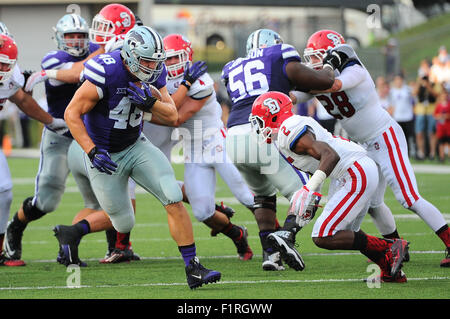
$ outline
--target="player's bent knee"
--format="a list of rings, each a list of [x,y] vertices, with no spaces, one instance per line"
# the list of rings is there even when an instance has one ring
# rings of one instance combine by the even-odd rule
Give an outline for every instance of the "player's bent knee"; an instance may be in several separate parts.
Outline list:
[[[327,238],[319,237],[313,237],[312,239],[315,245],[320,248],[325,249],[329,249],[327,244],[328,242]]]
[[[166,175],[161,177],[159,181],[160,187],[164,196],[166,200],[163,203],[164,206],[175,203],[181,202],[183,198],[183,195],[181,189],[178,184],[174,177],[174,175],[170,174],[171,175]]]
[[[203,199],[192,199],[192,201],[190,201],[192,207],[192,211],[195,217],[199,222],[203,222],[213,216],[215,212],[215,204],[213,200],[211,201]]]
[[[133,229],[135,222],[134,214],[131,214],[133,215],[111,217],[111,221],[113,225],[113,226],[116,230],[117,231],[121,233],[129,233]]]

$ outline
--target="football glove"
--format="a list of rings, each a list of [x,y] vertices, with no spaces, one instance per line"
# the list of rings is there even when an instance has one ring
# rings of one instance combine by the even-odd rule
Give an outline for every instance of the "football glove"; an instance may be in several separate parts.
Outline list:
[[[146,83],[142,82],[142,89],[137,86],[132,82],[129,82],[130,87],[128,89],[127,87],[128,97],[133,105],[145,112],[151,112],[151,110],[157,100],[157,98],[153,96],[149,87]]]
[[[109,152],[103,149],[100,149],[95,146],[88,154],[88,156],[93,166],[94,167],[101,172],[111,175],[116,170],[117,166],[117,165],[111,158]]]
[[[291,205],[289,211],[290,214],[296,215],[296,223],[301,227],[303,227],[309,223],[314,217],[319,205],[318,205],[322,196],[320,193],[315,192],[311,192],[307,187],[303,186],[301,189],[294,193],[291,199]]]
[[[207,67],[206,62],[202,61],[198,61],[188,68],[186,68],[184,74],[184,80],[180,83],[188,88],[186,89],[190,89],[191,85],[200,77],[207,71]]]
[[[36,84],[45,81],[49,78],[45,70],[43,70],[41,71],[33,72],[28,78],[27,80],[24,88],[26,92],[31,92]]]
[[[63,119],[59,118],[53,118],[53,121],[49,124],[46,125],[49,129],[60,135],[62,135],[68,132],[69,130],[69,129],[66,123]]]

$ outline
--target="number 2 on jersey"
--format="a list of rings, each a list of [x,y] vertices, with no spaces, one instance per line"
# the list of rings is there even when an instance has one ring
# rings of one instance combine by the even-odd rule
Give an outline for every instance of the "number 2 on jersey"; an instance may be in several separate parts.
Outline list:
[[[350,103],[347,94],[343,91],[338,92],[334,92],[330,94],[331,100],[325,95],[320,95],[316,97],[321,103],[324,107],[328,113],[338,120],[344,117],[348,118],[354,115],[356,111],[352,104]],[[336,105],[338,113],[333,113]]]

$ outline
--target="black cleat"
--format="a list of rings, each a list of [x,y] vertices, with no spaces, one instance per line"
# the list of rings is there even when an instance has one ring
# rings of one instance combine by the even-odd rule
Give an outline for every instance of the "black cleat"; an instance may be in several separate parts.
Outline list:
[[[305,264],[301,256],[298,252],[295,247],[295,236],[292,232],[281,230],[272,233],[267,236],[267,240],[269,244],[275,251],[279,251],[281,255],[282,260],[288,264],[289,266],[297,271],[301,271],[305,268]]]
[[[13,220],[8,222],[7,230],[6,231],[4,241],[4,248],[6,257],[11,260],[20,260],[22,252],[22,240],[24,228],[17,225]]]
[[[204,284],[213,283],[219,281],[221,277],[221,273],[220,272],[208,269],[201,265],[198,258],[196,256],[190,260],[189,265],[185,269],[186,274],[187,282],[191,290],[200,287]]]
[[[440,263],[440,267],[450,267],[450,249],[448,246],[446,249],[445,257]]]
[[[70,226],[57,225],[53,230],[57,239],[59,243],[60,249],[57,260],[60,263],[66,266],[73,264],[83,267],[88,266],[78,258],[78,247],[81,237],[79,236],[77,231]]]

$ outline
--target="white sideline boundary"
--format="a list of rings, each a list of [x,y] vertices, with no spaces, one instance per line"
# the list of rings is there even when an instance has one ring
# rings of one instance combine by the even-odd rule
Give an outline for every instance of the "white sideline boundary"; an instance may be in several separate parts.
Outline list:
[[[0,291],[27,290],[37,290],[60,289],[70,289],[93,288],[112,288],[143,287],[170,286],[186,286],[186,282],[178,282],[176,283],[154,283],[132,284],[104,285],[80,285],[79,287],[57,286],[48,286],[26,287],[0,287]],[[324,283],[347,282],[359,282],[364,283],[364,278],[345,278],[339,279],[323,279],[301,280],[277,280],[233,281],[220,281],[213,284],[215,285],[250,284],[256,285],[259,284],[284,283]],[[450,277],[417,277],[415,278],[408,278],[408,281],[420,281],[443,280],[449,280]]]

